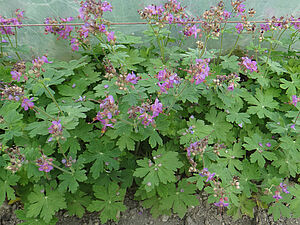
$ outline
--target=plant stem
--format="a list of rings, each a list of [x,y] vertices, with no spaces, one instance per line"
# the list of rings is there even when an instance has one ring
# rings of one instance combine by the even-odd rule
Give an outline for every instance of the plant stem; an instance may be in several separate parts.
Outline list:
[[[203,49],[200,55],[199,54],[199,58],[201,58],[205,52],[207,45],[208,40],[209,38],[209,34],[207,34],[203,48]]]
[[[230,57],[237,45],[238,41],[240,37],[240,34],[239,34],[233,47],[228,55],[228,57]]]
[[[63,172],[73,175],[73,173],[62,168],[58,166],[57,166],[53,163],[52,162],[52,166],[57,169],[61,170]]]
[[[164,62],[164,50],[162,45],[161,47],[161,43],[159,37],[158,39],[158,34],[156,34],[160,32],[156,32],[154,29],[154,28],[150,22],[149,24],[153,32],[156,37],[157,43],[160,49],[160,51],[163,64]]]
[[[62,115],[64,115],[63,112],[58,104],[56,100],[48,88],[44,83],[44,82],[40,80],[39,82],[41,83],[47,92],[50,96],[53,101]]]
[[[225,23],[225,24],[222,31],[221,38],[220,48],[219,55],[217,61],[217,65],[219,62],[219,60],[222,53],[223,43],[224,33],[227,23]]]
[[[12,48],[14,48],[13,44],[8,34],[6,33],[6,35]],[[19,54],[16,50],[15,53],[20,61],[21,61],[21,58]],[[6,31],[5,31],[6,32]]]
[[[37,109],[37,111],[41,112],[53,121],[57,119],[53,117],[46,112],[42,109],[36,106],[33,107],[36,109]]]

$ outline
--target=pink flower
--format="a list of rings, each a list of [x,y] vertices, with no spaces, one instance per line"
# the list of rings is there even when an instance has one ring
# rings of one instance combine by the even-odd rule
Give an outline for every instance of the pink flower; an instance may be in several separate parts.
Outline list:
[[[238,33],[240,34],[242,31],[244,27],[242,23],[238,23],[235,27],[236,28]]]
[[[223,13],[224,19],[227,20],[231,17],[231,13],[225,10]]]
[[[156,97],[155,103],[151,105],[151,110],[153,113],[153,118],[158,116],[160,114],[158,113],[162,113],[163,109],[162,111],[162,102],[161,104],[157,98]]]
[[[29,99],[27,98],[23,98],[22,104],[21,105],[24,109],[26,112],[29,108],[33,108],[34,107],[34,103],[32,102],[34,98],[33,97]]]
[[[136,76],[134,72],[130,73],[129,73],[126,78],[126,81],[132,83],[133,84],[137,84],[137,83],[139,79],[140,78]]]
[[[298,101],[300,101],[300,98],[296,98],[298,97],[295,95],[293,95],[292,98],[292,104],[296,107]]]
[[[225,203],[223,198],[220,198],[219,202],[213,204],[216,206],[222,208],[222,207],[226,207],[230,204],[229,203]]]
[[[22,74],[20,73],[22,72],[12,71],[10,72],[12,76],[12,79],[18,81],[19,83]]]
[[[108,42],[112,42],[116,40],[115,39],[114,33],[112,30],[107,36]]]
[[[253,71],[257,72],[257,65],[256,61],[252,61],[250,58],[246,57],[242,57],[242,66],[244,66],[244,67],[252,72],[255,72]]]

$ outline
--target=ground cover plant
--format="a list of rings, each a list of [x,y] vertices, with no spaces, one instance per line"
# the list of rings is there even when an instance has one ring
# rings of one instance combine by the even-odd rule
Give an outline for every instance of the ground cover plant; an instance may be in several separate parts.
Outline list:
[[[125,211],[124,196],[129,188],[135,191],[135,197],[146,208],[150,208],[153,216],[175,213],[183,218],[189,207],[199,204],[196,196],[204,192],[209,194],[209,202],[235,218],[245,215],[252,217],[254,207],[266,208],[276,219],[282,217],[299,217],[300,197],[300,118],[300,74],[299,52],[292,47],[299,39],[300,19],[292,16],[266,19],[265,23],[257,24],[249,22],[255,13],[255,9],[247,9],[244,0],[231,1],[231,8],[226,9],[222,1],[197,18],[188,17],[182,4],[175,0],[169,0],[163,5],[149,5],[137,13],[149,24],[142,37],[126,35],[113,29],[103,15],[113,10],[107,1],[86,0],[80,3],[79,18],[45,18],[45,33],[69,41],[71,48],[83,55],[80,59],[64,62],[43,55],[35,56],[32,61],[22,61],[22,49],[18,45],[17,32],[25,17],[21,9],[15,10],[15,17],[9,18],[0,16],[0,24],[8,26],[0,28],[1,65],[0,70],[1,81],[0,138],[1,143],[0,162],[0,203],[20,201],[24,204],[23,210],[16,211],[17,216],[27,224],[56,224],[55,212],[65,208],[70,215],[82,217],[85,212],[99,212],[101,221],[118,220],[121,212]],[[252,41],[242,50],[237,48],[239,41],[246,35],[252,35]],[[77,27],[50,24],[66,23],[74,20],[84,21],[85,25]],[[227,35],[235,38],[230,49],[223,48],[223,40]],[[193,39],[197,47],[185,49],[181,47],[186,39]],[[207,45],[211,41],[220,44],[216,49],[208,49]],[[235,20],[241,21],[233,26],[226,22]]]

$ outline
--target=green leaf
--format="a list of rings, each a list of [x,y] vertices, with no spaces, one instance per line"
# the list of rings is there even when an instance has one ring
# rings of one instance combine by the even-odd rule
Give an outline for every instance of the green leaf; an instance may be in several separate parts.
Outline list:
[[[297,89],[300,90],[300,74],[291,74],[291,81],[288,81],[282,78],[280,80],[282,84],[280,84],[280,86],[282,89],[286,89],[286,93],[288,97],[290,97],[297,94]]]
[[[227,134],[232,131],[231,130],[233,126],[225,120],[226,114],[223,112],[218,112],[217,114],[217,110],[213,108],[212,107],[208,113],[207,112],[205,119],[212,123],[213,130],[212,137],[218,139],[216,140],[226,141],[227,139]]]
[[[14,186],[17,185],[17,181],[18,181],[20,177],[15,174],[9,173],[11,172],[4,170],[2,167],[0,170],[0,185],[1,189],[0,194],[0,205],[2,205],[2,204],[6,198],[9,200],[14,200],[15,198],[15,190],[10,186]]]
[[[248,102],[248,103],[256,106],[251,106],[249,107],[247,112],[251,114],[257,114],[260,119],[265,117],[272,118],[273,113],[268,109],[273,109],[277,108],[278,104],[277,102],[273,100],[273,98],[272,94],[268,92],[264,93],[261,90],[257,89],[256,92],[255,96],[245,100]]]
[[[195,185],[188,183],[186,179],[179,181],[177,189],[174,194],[169,188],[169,195],[165,198],[162,199],[162,203],[160,207],[161,209],[165,210],[171,208],[173,208],[173,212],[178,214],[179,218],[183,218],[187,211],[188,207],[195,206],[199,205],[199,201],[194,194],[195,194],[196,189]],[[174,186],[174,184],[171,185]]]
[[[290,218],[290,209],[286,206],[280,202],[277,202],[270,206],[270,207],[268,211],[268,214],[272,214],[272,215],[274,219],[274,221],[276,221],[282,216],[289,218]]]
[[[76,193],[72,194],[68,193],[66,194],[67,206],[68,211],[69,215],[74,216],[72,215],[79,217],[81,219],[85,212],[85,207],[87,207],[91,202],[91,198],[88,194],[81,191],[77,191]]]
[[[47,223],[41,219],[37,218],[30,218],[26,216],[26,214],[25,210],[15,210],[14,213],[16,214],[17,218],[23,221],[24,222],[19,223],[19,225],[54,225],[56,224],[58,220],[57,218],[53,218]]]
[[[228,69],[231,72],[235,72],[239,70],[239,66],[238,57],[233,55],[233,56],[228,57],[227,55],[225,56],[221,56],[220,58],[225,61],[222,61],[221,64],[224,69]]]
[[[120,216],[120,212],[122,212],[126,210],[126,208],[123,203],[126,190],[125,189],[121,189],[116,183],[110,183],[107,187],[103,186],[95,185],[93,186],[94,194],[97,199],[97,200],[92,201],[92,203],[88,206],[88,210],[92,212],[97,211],[97,212],[101,211],[100,218],[102,223],[105,223],[110,219],[117,221]]]
[[[300,185],[298,184],[294,184],[296,185],[292,188],[290,188],[290,193],[294,196],[295,196],[294,200],[293,198],[290,204],[290,208],[292,212],[294,218],[299,218],[300,216],[300,209],[299,211],[300,205]]]
[[[158,186],[160,182],[164,184],[175,181],[175,171],[183,165],[177,158],[178,154],[177,152],[168,151],[167,153],[164,149],[165,148],[161,148],[156,151],[152,151],[153,161],[145,157],[143,160],[138,160],[137,163],[139,167],[135,171],[133,175],[137,177],[143,178],[143,182],[142,182],[145,186],[145,190],[148,192],[152,190],[157,186]]]
[[[35,186],[33,192],[31,192],[28,196],[28,205],[29,203],[28,210],[25,216],[31,217],[35,217],[39,216],[47,223],[49,223],[55,214],[57,212],[61,209],[62,209],[66,208],[66,204],[65,200],[64,195],[57,190],[53,190],[50,186],[46,186],[44,190],[42,186],[36,185]]]
[[[120,156],[121,153],[119,149],[114,147],[114,143],[112,142],[104,142],[100,139],[96,139],[96,140],[90,143],[87,147],[87,149],[82,156],[84,158],[86,163],[94,162],[90,169],[93,178],[96,179],[99,177],[100,173],[104,171],[104,168],[108,168],[110,170],[114,170],[112,169],[118,170],[119,168],[119,162],[115,159]]]

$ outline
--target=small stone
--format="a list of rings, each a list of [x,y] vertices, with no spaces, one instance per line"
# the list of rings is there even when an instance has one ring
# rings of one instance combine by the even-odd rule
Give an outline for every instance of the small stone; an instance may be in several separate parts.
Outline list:
[[[167,222],[169,218],[169,216],[165,215],[162,216],[162,221],[165,222]]]

